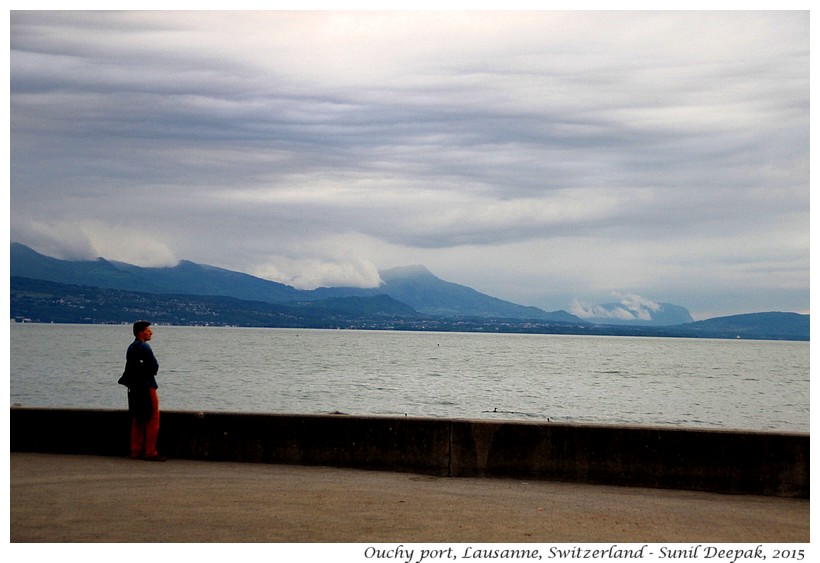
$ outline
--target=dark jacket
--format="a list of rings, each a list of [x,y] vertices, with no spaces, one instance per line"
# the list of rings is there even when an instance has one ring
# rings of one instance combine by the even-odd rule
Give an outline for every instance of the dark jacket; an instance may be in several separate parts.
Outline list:
[[[159,365],[149,344],[139,339],[135,339],[133,343],[128,347],[126,355],[126,365],[125,370],[128,375],[129,382],[133,381],[135,387],[145,385],[154,389],[158,388],[155,376],[158,372]]]
[[[127,348],[125,370],[120,382],[128,387],[128,405],[131,415],[142,420],[147,420],[153,412],[153,405],[149,392],[150,388],[158,388],[155,377],[158,372],[159,365],[149,344],[136,338],[133,343]]]

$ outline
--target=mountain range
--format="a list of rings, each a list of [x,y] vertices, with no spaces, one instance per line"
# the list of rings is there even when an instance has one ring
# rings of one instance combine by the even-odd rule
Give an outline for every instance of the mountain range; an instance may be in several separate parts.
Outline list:
[[[12,243],[10,256],[11,276],[43,280],[67,284],[160,294],[203,295],[232,297],[237,299],[275,303],[315,301],[353,297],[372,297],[383,294],[408,305],[420,313],[431,315],[509,318],[583,322],[578,318],[564,311],[546,312],[538,308],[519,305],[483,294],[471,288],[439,279],[422,266],[396,268],[380,272],[383,282],[378,288],[320,288],[312,290],[300,290],[284,284],[221,268],[184,261],[173,267],[141,267],[100,258],[90,261],[68,261],[45,256],[22,244]]]
[[[184,261],[173,267],[152,268],[105,260],[70,261],[45,256],[22,244],[12,242],[10,258],[12,318],[49,322],[128,322],[136,316],[151,318],[154,322],[169,324],[202,324],[246,326],[384,328],[414,330],[466,330],[595,334],[617,334],[809,340],[808,316],[791,313],[761,313],[694,322],[685,308],[669,304],[656,304],[649,317],[643,315],[631,323],[617,320],[614,315],[584,320],[563,310],[549,312],[505,301],[458,284],[441,280],[421,265],[380,271],[382,283],[378,288],[353,288],[341,287],[304,290],[230,270]],[[598,305],[601,311],[611,311],[617,304]]]

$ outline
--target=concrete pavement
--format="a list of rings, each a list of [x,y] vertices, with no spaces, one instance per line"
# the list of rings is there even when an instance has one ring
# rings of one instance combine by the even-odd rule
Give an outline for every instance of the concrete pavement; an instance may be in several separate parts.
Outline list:
[[[156,464],[117,457],[10,453],[10,538],[12,542],[323,542],[365,543],[378,542],[465,543],[583,542],[648,543],[696,542],[809,543],[809,500],[509,479],[432,477],[406,473],[271,464],[174,460]]]

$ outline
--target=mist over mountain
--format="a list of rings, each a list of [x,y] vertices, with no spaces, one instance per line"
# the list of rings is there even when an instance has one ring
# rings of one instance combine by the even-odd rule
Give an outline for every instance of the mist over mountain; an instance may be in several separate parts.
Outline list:
[[[322,288],[309,292],[314,296],[324,298],[332,296],[369,295],[383,293],[414,308],[417,312],[439,316],[468,316],[544,320],[567,322],[582,322],[577,317],[564,311],[546,312],[538,308],[519,305],[486,295],[466,286],[441,280],[420,264],[379,271],[383,282],[380,287],[372,289],[342,288]]]
[[[61,260],[43,255],[22,244],[12,243],[10,254],[10,267],[11,275],[68,284],[143,292],[201,295],[218,295],[269,302],[280,302],[300,299],[301,292],[293,287],[233,271],[184,261],[173,267],[141,267],[119,262],[109,261],[102,258],[91,261],[77,261]]]
[[[420,313],[432,315],[548,320],[563,322],[583,322],[565,311],[546,312],[535,307],[526,307],[483,294],[471,288],[439,279],[422,266],[390,269],[380,273],[383,283],[378,288],[321,288],[313,290],[299,290],[287,285],[220,268],[183,261],[173,267],[141,267],[100,258],[93,261],[67,261],[45,256],[22,244],[12,243],[11,248],[11,275],[68,284],[161,294],[228,296],[239,299],[276,303],[324,300],[334,298],[388,296],[411,307]]]
[[[669,326],[690,323],[694,320],[687,309],[677,305],[649,300],[636,295],[628,295],[622,297],[619,302],[594,305],[583,303],[576,300],[570,308],[571,312],[588,322],[598,324],[638,326]]]
[[[23,245],[11,244],[11,311],[12,319],[72,323],[116,323],[132,321],[134,316],[149,317],[157,323],[283,327],[364,328],[406,330],[442,330],[576,334],[809,340],[809,315],[775,312],[753,313],[694,322],[686,308],[666,303],[657,303],[634,296],[624,296],[619,302],[600,305],[574,303],[571,309],[577,316],[565,311],[546,312],[538,308],[519,305],[486,295],[465,286],[441,280],[421,265],[381,271],[382,283],[378,288],[320,288],[308,291],[225,269],[184,261],[173,267],[147,268],[101,259],[89,261],[67,261],[44,256]]]

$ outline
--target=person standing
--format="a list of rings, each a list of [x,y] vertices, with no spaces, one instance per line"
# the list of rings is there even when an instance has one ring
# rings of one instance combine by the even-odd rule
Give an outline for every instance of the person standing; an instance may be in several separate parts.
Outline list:
[[[151,347],[148,343],[152,336],[151,323],[147,321],[138,321],[133,324],[133,332],[135,339],[128,348],[126,354],[126,367],[121,382],[128,387],[128,407],[131,418],[130,453],[132,459],[143,459],[149,461],[166,461],[166,458],[158,453],[156,449],[160,418],[156,376],[159,366]]]

